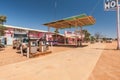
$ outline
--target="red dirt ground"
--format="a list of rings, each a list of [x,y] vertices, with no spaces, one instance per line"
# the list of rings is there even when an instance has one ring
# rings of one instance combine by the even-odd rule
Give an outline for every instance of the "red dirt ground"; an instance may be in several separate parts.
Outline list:
[[[19,53],[17,53],[17,50],[12,48],[12,46],[8,46],[4,49],[0,49],[0,66],[1,66],[5,65],[19,62],[31,59],[33,58],[29,58],[29,59],[25,56],[23,56]],[[50,47],[49,47],[51,51],[52,49],[52,54],[63,51],[65,51],[73,48],[65,47]],[[40,56],[36,56],[39,57],[45,56],[47,55],[42,55]]]
[[[117,44],[118,43],[114,42],[112,43],[106,43],[105,42],[106,46],[102,54],[101,55],[100,59],[98,61],[93,71],[88,80],[120,80],[120,50],[116,50]]]

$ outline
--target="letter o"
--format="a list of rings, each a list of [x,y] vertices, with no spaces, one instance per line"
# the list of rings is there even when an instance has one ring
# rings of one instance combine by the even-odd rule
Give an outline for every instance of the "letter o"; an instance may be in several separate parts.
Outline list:
[[[116,2],[115,1],[111,1],[110,7],[113,8],[116,6]]]

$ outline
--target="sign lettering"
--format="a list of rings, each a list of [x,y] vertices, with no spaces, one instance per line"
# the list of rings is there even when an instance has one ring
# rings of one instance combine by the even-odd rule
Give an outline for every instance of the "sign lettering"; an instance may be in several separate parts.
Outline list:
[[[104,6],[105,10],[108,10],[106,11],[116,9],[117,5],[117,0],[105,0],[104,2]]]

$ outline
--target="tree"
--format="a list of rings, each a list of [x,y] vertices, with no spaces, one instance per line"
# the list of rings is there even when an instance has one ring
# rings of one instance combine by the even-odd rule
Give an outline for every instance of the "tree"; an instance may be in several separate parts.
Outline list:
[[[2,26],[5,21],[6,23],[6,18],[8,17],[4,16],[0,16],[0,23]]]
[[[94,35],[93,37],[92,35],[90,38],[91,43],[94,43],[95,39]]]
[[[6,23],[6,18],[8,17],[5,16],[0,16],[0,36],[3,36],[4,34],[5,27],[3,25],[5,21]]]
[[[91,36],[90,39],[92,41],[96,40],[95,39],[94,36]]]
[[[59,33],[58,29],[56,28],[54,32],[55,32],[55,34]]]
[[[86,30],[82,30],[82,32],[85,36],[84,39],[85,41],[89,41],[90,40],[90,36],[91,34]]]
[[[101,37],[101,35],[98,31],[97,33],[94,34],[96,35],[94,35],[97,42]]]

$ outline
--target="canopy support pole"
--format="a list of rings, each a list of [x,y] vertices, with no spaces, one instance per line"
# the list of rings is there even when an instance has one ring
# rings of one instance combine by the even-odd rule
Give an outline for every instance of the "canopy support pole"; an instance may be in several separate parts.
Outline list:
[[[82,33],[82,27],[80,27],[80,37],[81,35],[80,43],[80,47],[82,47],[83,38]]]
[[[66,35],[64,38],[64,43],[66,46]]]
[[[78,46],[77,37],[77,31],[78,29],[77,20],[75,24],[76,30],[76,36],[75,40],[76,48]],[[75,20],[76,20],[76,19],[75,18]]]
[[[27,54],[27,58],[30,58],[31,49],[30,36],[30,31],[28,31],[28,49],[26,50],[28,50]]]
[[[48,31],[47,35],[48,37],[47,36],[47,41],[49,41],[50,33],[50,27],[48,25]]]

